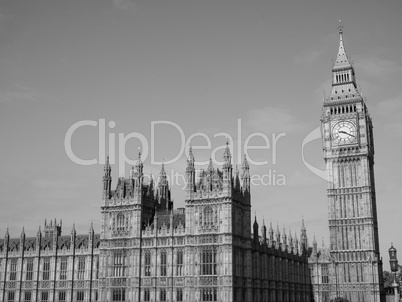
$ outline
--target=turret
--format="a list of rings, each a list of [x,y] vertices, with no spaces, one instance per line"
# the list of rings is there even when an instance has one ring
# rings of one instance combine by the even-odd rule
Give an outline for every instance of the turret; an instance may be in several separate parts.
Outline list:
[[[291,250],[293,250],[294,249],[294,245],[293,238],[292,239],[291,231],[289,231],[288,242],[290,249]]]
[[[276,236],[276,247],[279,247],[280,243],[281,243],[280,236],[279,226],[277,224]]]
[[[189,156],[187,160],[186,175],[186,179],[187,183],[186,188],[187,194],[186,198],[188,199],[192,199],[193,194],[195,191],[195,170],[194,163],[195,161],[191,146],[190,144],[189,151]]]
[[[270,222],[269,235],[269,239],[271,247],[272,246],[274,241],[274,231],[272,227],[272,222]]]
[[[60,219],[60,224],[57,224],[57,222],[55,218],[54,221],[50,220],[49,224],[45,218],[44,229],[44,236],[46,237],[50,237],[54,238],[54,235],[56,235],[56,237],[61,235],[61,221]]]
[[[206,180],[207,180],[205,188],[208,191],[214,191],[215,179],[216,181],[214,173],[215,171],[213,164],[212,157],[210,157],[208,166],[207,171],[207,175]]]
[[[103,186],[103,200],[110,199],[111,195],[111,180],[112,182],[111,173],[111,167],[109,163],[109,155],[107,155],[106,160],[105,166],[104,167]]]
[[[316,256],[318,253],[317,242],[315,236],[314,234],[313,243],[312,242],[313,246],[312,255]]]
[[[9,230],[7,227],[4,239],[4,245],[5,249],[4,249],[6,252],[7,254],[8,249],[10,236],[9,235]]]
[[[91,248],[93,247],[94,235],[93,223],[91,222],[90,228],[89,231],[89,239],[88,243],[89,241],[88,247]]]
[[[232,191],[232,171],[231,154],[229,146],[229,141],[227,139],[226,143],[226,146],[223,157],[224,158],[223,171],[223,190],[224,194],[229,195],[231,195]]]
[[[285,227],[283,227],[282,240],[282,241],[284,248],[285,249],[288,244],[287,242],[287,238],[286,234]]]
[[[261,231],[262,241],[264,245],[264,247],[267,243],[267,229],[265,225],[265,221],[263,219],[263,224],[261,228]]]
[[[294,242],[295,249],[296,251],[294,252],[298,254],[299,252],[299,244],[296,232],[295,231]]]
[[[164,164],[162,164],[162,167],[160,172],[158,185],[157,190],[157,196],[160,207],[160,209],[171,209],[173,205],[171,201],[170,200],[171,195],[169,187],[168,179],[165,171]]]
[[[134,203],[139,204],[143,203],[142,202],[142,198],[143,178],[143,164],[141,158],[141,151],[139,151],[138,154],[138,158],[136,163],[133,168],[132,174],[132,178],[134,189],[133,195],[134,199]]]
[[[304,223],[304,219],[302,219],[301,233],[300,236],[300,251],[302,252],[308,249],[308,245],[307,234],[306,229]]]
[[[255,242],[258,242],[259,236],[258,231],[258,227],[259,227],[256,219],[256,215],[255,217],[255,220],[253,226],[253,238]]]
[[[150,179],[147,192],[147,196],[152,200],[154,199],[154,180],[153,175],[151,172]]]
[[[167,177],[166,172],[164,167],[164,163],[162,163],[162,165],[159,177],[159,182],[158,186],[159,196],[163,198],[167,198],[169,186]]]
[[[250,180],[249,165],[247,160],[247,156],[245,153],[242,165],[242,175],[241,179],[242,183],[242,188],[243,192],[251,193],[250,192]]]
[[[236,166],[235,171],[234,184],[234,188],[236,191],[240,191],[241,187],[241,183],[240,179],[239,172],[237,165]]]
[[[22,249],[23,251],[24,247],[25,239],[25,233],[24,228],[23,226],[22,231],[20,237],[20,246],[19,244],[20,249]]]
[[[76,236],[75,223],[74,223],[71,231],[70,242],[70,246],[73,251],[75,248],[75,242]]]
[[[35,249],[38,254],[40,254],[41,246],[42,234],[40,226],[39,227],[36,238],[36,247]]]

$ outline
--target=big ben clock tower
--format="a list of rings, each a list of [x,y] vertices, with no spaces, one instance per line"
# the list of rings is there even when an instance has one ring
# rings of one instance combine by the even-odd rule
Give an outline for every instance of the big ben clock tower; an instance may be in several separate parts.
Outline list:
[[[331,261],[329,273],[330,298],[343,297],[351,301],[369,301],[378,302],[383,301],[382,290],[382,261],[380,256],[374,175],[374,147],[372,121],[363,97],[357,88],[354,68],[345,52],[343,38],[343,30],[341,25],[339,31],[340,37],[339,50],[332,71],[332,88],[329,97],[324,100],[321,127],[323,142],[323,148],[327,174],[327,195],[328,199],[330,242],[329,252]]]

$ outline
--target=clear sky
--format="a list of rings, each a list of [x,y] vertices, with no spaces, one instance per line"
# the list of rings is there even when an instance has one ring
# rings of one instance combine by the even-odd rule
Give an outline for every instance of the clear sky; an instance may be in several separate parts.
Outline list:
[[[103,164],[85,166],[74,163],[66,154],[64,142],[67,131],[74,124],[83,120],[115,122],[115,128],[106,127],[106,143],[109,134],[115,134],[115,154],[119,153],[118,134],[127,135],[134,132],[144,135],[151,147],[151,121],[169,121],[179,126],[187,140],[193,133],[202,132],[212,140],[212,149],[195,150],[196,159],[206,161],[215,147],[224,145],[225,138],[214,134],[225,132],[233,138],[235,163],[248,136],[257,132],[265,134],[271,142],[270,150],[251,150],[250,159],[269,162],[263,166],[251,165],[251,174],[265,176],[265,185],[252,185],[252,211],[257,213],[257,219],[299,233],[302,216],[305,220],[311,244],[314,233],[320,246],[323,238],[328,247],[326,183],[307,168],[301,158],[302,143],[305,137],[320,125],[322,97],[330,92],[331,68],[338,49],[338,19],[343,22],[345,47],[354,64],[358,82],[374,122],[376,188],[381,252],[384,258],[384,267],[389,269],[387,250],[392,242],[402,252],[402,242],[400,238],[402,203],[401,169],[402,127],[402,34],[402,1],[310,1],[166,0],[162,1],[96,0],[0,1],[0,134],[1,144],[0,203],[0,232],[5,233],[8,226],[12,237],[18,237],[24,225],[27,236],[33,236],[46,219],[63,219],[63,234],[69,234],[74,222],[78,233],[87,233],[92,220],[96,231],[100,232],[100,210]],[[181,145],[179,131],[170,125],[155,126],[154,149],[155,160],[168,162],[179,153]],[[84,126],[75,131],[72,138],[72,151],[81,159],[98,159],[98,127]],[[315,167],[324,168],[320,139],[305,145],[306,160]],[[136,158],[140,140],[132,139],[126,143],[126,154],[131,160]],[[172,188],[176,207],[184,207],[184,194],[179,183]],[[184,173],[185,155],[173,163],[166,164],[166,169]],[[152,165],[149,151],[143,170],[157,175],[161,165]],[[275,155],[272,147],[272,134],[285,134],[277,142]],[[262,136],[252,138],[248,144],[264,146]],[[119,173],[118,165],[113,164],[113,188]],[[205,145],[205,140],[199,137],[192,140],[193,145]],[[242,127],[238,131],[238,118]]]

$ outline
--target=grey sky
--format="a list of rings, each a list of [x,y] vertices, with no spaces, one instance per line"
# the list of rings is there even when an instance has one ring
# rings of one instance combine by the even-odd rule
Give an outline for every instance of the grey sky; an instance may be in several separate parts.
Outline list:
[[[251,158],[270,161],[267,166],[250,168],[256,174],[272,173],[285,176],[286,186],[252,186],[252,212],[257,211],[257,218],[299,232],[301,219],[303,214],[311,243],[314,233],[320,245],[322,236],[328,246],[326,183],[308,170],[300,159],[303,137],[320,125],[323,91],[329,92],[332,62],[338,51],[338,18],[343,20],[345,48],[354,63],[358,83],[365,97],[374,122],[376,157],[375,169],[380,240],[382,257],[388,259],[386,252],[392,240],[396,249],[402,249],[402,243],[396,240],[396,230],[402,228],[400,220],[402,188],[400,184],[402,125],[400,117],[402,113],[402,22],[400,17],[402,6],[400,1],[255,1],[218,0],[206,1],[135,1],[113,0],[30,1],[14,0],[0,2],[0,121],[1,157],[0,192],[1,196],[0,233],[9,227],[12,237],[18,237],[23,225],[28,235],[33,236],[45,218],[63,219],[63,232],[68,234],[74,221],[78,232],[87,233],[91,220],[99,233],[102,165],[82,166],[74,164],[67,156],[64,149],[64,137],[69,127],[77,121],[106,119],[117,124],[106,133],[142,133],[150,141],[151,121],[168,120],[180,125],[187,137],[196,132],[205,132],[212,140],[214,147],[224,144],[224,138],[212,138],[215,133],[227,132],[237,141],[237,119],[242,121],[242,140],[252,133],[261,132],[267,135],[286,133],[278,142],[276,164],[272,165],[272,150],[250,151]],[[88,159],[96,157],[98,152],[98,135],[96,127],[84,127],[73,136],[73,148],[78,156]],[[179,149],[179,135],[172,127],[156,133],[156,160],[174,158]],[[324,166],[320,140],[306,146],[307,160],[319,168]],[[175,207],[184,206],[184,195],[179,187],[173,187]],[[132,140],[127,144],[126,153],[134,160],[137,155],[138,141]],[[185,157],[165,168],[184,172]],[[208,160],[211,150],[199,150],[194,154],[198,160]],[[159,173],[160,166],[150,166],[149,157],[145,163],[145,172]],[[113,187],[118,176],[117,168],[113,166]],[[260,146],[263,140],[256,138],[251,143]],[[203,140],[195,140],[193,144],[203,144]]]

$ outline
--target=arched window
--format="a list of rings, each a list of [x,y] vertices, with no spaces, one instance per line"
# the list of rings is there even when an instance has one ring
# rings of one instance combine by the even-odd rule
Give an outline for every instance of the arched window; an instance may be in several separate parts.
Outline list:
[[[113,256],[113,276],[115,277],[119,277],[124,276],[124,257],[122,252],[115,252]]]
[[[207,226],[212,226],[213,224],[213,211],[212,207],[208,206],[204,209],[204,225]]]
[[[216,252],[214,248],[204,248],[206,249],[202,250],[201,257],[201,275],[215,275],[217,274],[216,265]]]
[[[117,219],[117,223],[116,227],[118,231],[123,230],[124,230],[125,220],[124,214],[120,213],[119,215],[118,213]]]
[[[177,258],[176,262],[177,264],[177,268],[176,275],[178,276],[182,276],[183,274],[183,250],[182,252],[181,250],[177,252]]]
[[[166,276],[167,274],[167,255],[166,251],[162,251],[161,254],[161,261],[160,272],[161,276]]]
[[[145,251],[145,262],[144,266],[145,270],[145,276],[151,276],[151,254],[148,250],[146,253]]]

